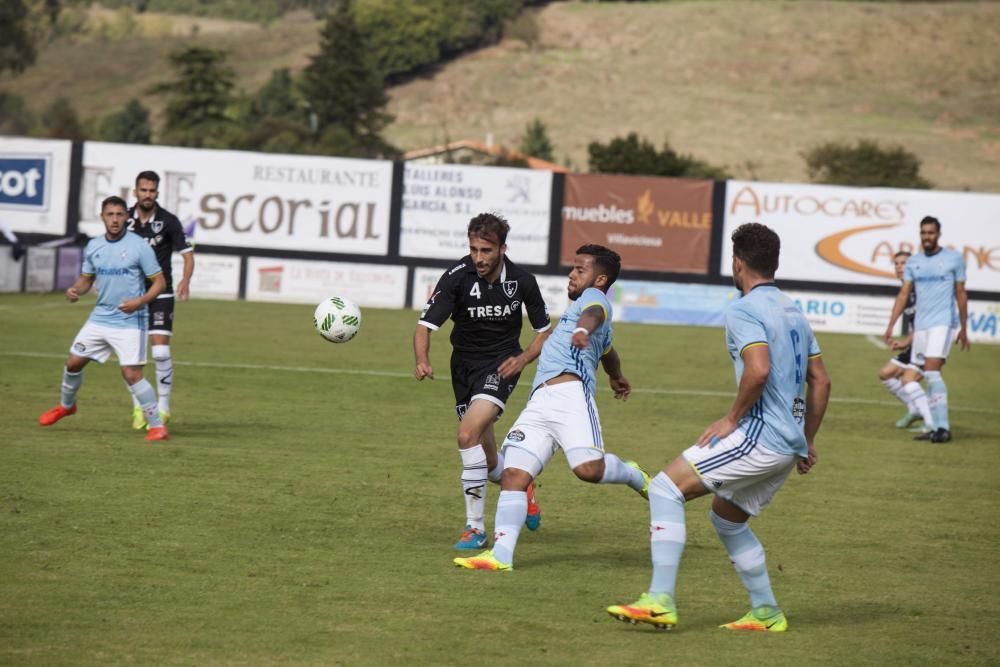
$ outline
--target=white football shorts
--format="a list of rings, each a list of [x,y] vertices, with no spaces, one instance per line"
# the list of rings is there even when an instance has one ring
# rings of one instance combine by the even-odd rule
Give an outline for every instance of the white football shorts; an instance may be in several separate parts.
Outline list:
[[[603,458],[604,448],[599,417],[594,399],[586,393],[583,383],[579,381],[571,381],[553,385],[541,385],[533,391],[526,406],[507,434],[502,446],[504,454],[504,467],[524,470],[536,478],[558,449],[562,449],[571,469],[587,462]]]
[[[926,358],[936,358],[947,359],[950,350],[957,337],[959,329],[946,326],[936,326],[925,329],[915,330],[913,338],[911,356],[914,363],[923,365]]]
[[[138,366],[145,365],[147,361],[147,328],[116,328],[94,324],[88,321],[79,331],[70,348],[70,353],[76,356],[88,358],[103,364],[110,356],[113,350],[121,366]]]
[[[771,500],[800,458],[794,455],[778,453],[748,439],[742,431],[738,429],[713,445],[702,447],[694,445],[685,450],[682,455],[699,477],[706,489],[733,503],[752,516],[757,516]]]

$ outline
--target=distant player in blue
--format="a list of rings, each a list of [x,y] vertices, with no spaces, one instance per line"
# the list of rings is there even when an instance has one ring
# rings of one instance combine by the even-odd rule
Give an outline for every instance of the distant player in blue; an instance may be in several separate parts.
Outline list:
[[[885,335],[887,343],[891,342],[895,323],[904,310],[911,290],[916,289],[920,297],[916,309],[911,355],[913,363],[923,366],[927,385],[927,396],[920,396],[923,392],[914,392],[913,401],[932,418],[930,424],[925,417],[925,432],[915,438],[943,444],[951,440],[946,387],[940,373],[956,338],[964,351],[971,347],[967,335],[967,318],[968,302],[965,288],[966,268],[960,252],[939,246],[941,224],[936,218],[928,216],[920,221],[920,235],[923,252],[912,256],[906,263],[903,286],[896,300]],[[911,377],[906,377],[906,387],[919,386]]]
[[[569,277],[568,294],[571,304],[542,348],[528,403],[511,428],[503,443],[504,467],[496,513],[493,548],[473,557],[453,559],[456,565],[470,569],[501,571],[511,569],[517,541],[528,510],[527,488],[540,473],[557,450],[561,448],[576,477],[586,482],[606,484],[626,484],[646,498],[649,479],[635,462],[626,462],[605,451],[595,399],[597,365],[601,364],[608,375],[615,398],[625,400],[631,392],[631,385],[621,372],[620,357],[612,345],[612,307],[605,294],[620,272],[620,256],[601,245],[585,245],[578,249]]]
[[[104,363],[114,351],[119,361],[123,377],[142,408],[150,427],[145,440],[167,440],[168,434],[158,415],[156,394],[151,384],[143,378],[148,328],[147,306],[165,288],[165,281],[153,250],[141,237],[125,230],[127,205],[121,198],[112,196],[102,201],[101,216],[107,233],[92,240],[85,247],[81,276],[65,293],[68,301],[75,302],[96,284],[97,302],[87,321],[76,336],[64,369],[60,404],[41,415],[38,422],[43,426],[49,426],[77,411],[76,397],[83,380],[82,370],[92,360]],[[147,278],[151,281],[149,289],[145,287]]]
[[[746,523],[767,505],[794,467],[803,475],[818,461],[814,441],[828,402],[831,385],[811,329],[799,309],[773,282],[779,259],[780,241],[775,231],[752,222],[738,227],[733,234],[732,280],[743,295],[725,314],[726,344],[736,372],[738,391],[728,415],[706,427],[696,444],[688,448],[650,482],[650,540],[653,570],[650,588],[634,603],[606,608],[616,620],[645,623],[668,629],[676,624],[675,583],[686,538],[684,502],[713,492],[710,519],[750,597],[751,611],[738,620],[721,626],[726,629],[783,632],[788,625],[771,589],[762,545]]]

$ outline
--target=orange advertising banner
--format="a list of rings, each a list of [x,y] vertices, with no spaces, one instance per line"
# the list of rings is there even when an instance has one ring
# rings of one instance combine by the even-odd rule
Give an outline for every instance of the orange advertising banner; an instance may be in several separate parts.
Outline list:
[[[576,249],[583,245],[592,243],[606,246],[621,254],[623,269],[708,274],[709,264],[713,181],[704,180],[596,174],[567,174],[565,178],[564,204],[562,210],[562,230],[561,261],[566,266],[572,264]]]

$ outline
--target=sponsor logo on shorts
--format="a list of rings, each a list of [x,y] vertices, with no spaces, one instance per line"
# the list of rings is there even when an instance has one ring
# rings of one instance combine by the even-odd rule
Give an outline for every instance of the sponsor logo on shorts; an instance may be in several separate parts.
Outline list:
[[[497,374],[490,374],[486,379],[484,383],[484,389],[498,391],[500,384],[500,376]]]
[[[723,484],[723,481],[719,480],[712,480],[712,484],[715,489],[719,489]]]
[[[468,408],[468,404],[463,403],[456,405],[456,411],[459,419],[461,420],[466,412]]]
[[[165,314],[161,312],[154,312],[153,315],[153,322],[154,326],[161,326],[165,324]]]
[[[78,352],[83,352],[87,349],[86,348],[85,344],[78,342],[74,344],[73,349]]]
[[[522,442],[525,438],[525,434],[521,431],[516,429],[511,431],[506,435],[506,440],[513,442]]]

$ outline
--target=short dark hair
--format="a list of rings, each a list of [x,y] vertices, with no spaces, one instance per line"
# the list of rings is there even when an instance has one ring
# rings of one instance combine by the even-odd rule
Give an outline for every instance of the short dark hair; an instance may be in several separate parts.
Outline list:
[[[758,223],[747,223],[738,227],[732,234],[731,238],[733,245],[733,255],[741,260],[754,272],[765,278],[773,278],[779,264],[780,244],[780,239],[776,233],[765,225]]]
[[[580,247],[576,250],[576,254],[581,255],[589,255],[594,257],[594,263],[603,274],[607,276],[608,280],[607,286],[610,287],[617,279],[619,275],[621,266],[621,259],[618,253],[606,247],[596,244],[587,244]]]
[[[146,180],[154,182],[158,186],[160,179],[159,175],[155,172],[150,170],[140,171],[135,180],[135,185],[138,186],[140,180]]]
[[[913,254],[908,251],[904,250],[900,250],[893,255],[893,260],[894,260],[900,257],[909,257]]]
[[[940,233],[941,225],[940,221],[936,218],[932,216],[926,216],[921,219],[919,227],[928,224],[932,224],[936,226],[936,230]]]
[[[487,239],[496,238],[499,245],[504,245],[510,229],[509,223],[500,215],[493,213],[481,213],[470,220],[468,231],[468,236],[476,236]]]
[[[106,198],[102,201],[101,206],[101,212],[103,213],[107,206],[120,206],[127,211],[128,209],[127,203],[121,197],[112,195]]]

